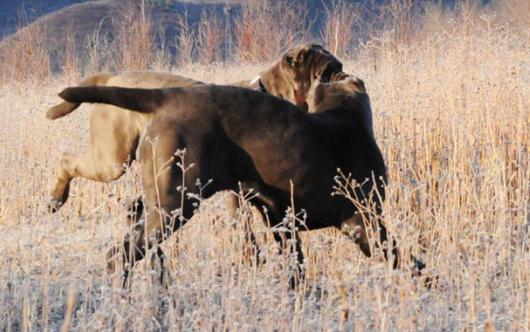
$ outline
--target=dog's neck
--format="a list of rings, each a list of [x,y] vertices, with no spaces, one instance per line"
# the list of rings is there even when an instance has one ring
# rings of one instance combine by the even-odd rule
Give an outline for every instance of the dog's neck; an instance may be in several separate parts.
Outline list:
[[[315,106],[314,113],[325,113],[334,117],[335,118],[348,123],[354,123],[359,126],[361,126],[374,138],[372,123],[372,115],[368,95],[361,93],[352,95],[350,94],[334,94],[327,96],[319,103]]]
[[[353,95],[347,94],[337,94],[339,93],[327,96],[318,103],[314,108],[313,113],[318,113],[325,112],[331,110],[341,110],[341,117],[355,117],[359,113],[365,108],[369,106],[368,96],[365,94],[357,94]]]
[[[286,75],[282,75],[281,61],[277,63],[269,69],[264,71],[260,73],[258,83],[260,83],[264,90],[270,94],[276,96],[280,98],[289,100],[294,102],[295,98],[294,93],[292,90],[293,82],[288,82],[286,79]]]
[[[251,83],[249,84],[251,89],[268,93],[268,91],[263,82],[260,75],[259,75],[249,82]]]

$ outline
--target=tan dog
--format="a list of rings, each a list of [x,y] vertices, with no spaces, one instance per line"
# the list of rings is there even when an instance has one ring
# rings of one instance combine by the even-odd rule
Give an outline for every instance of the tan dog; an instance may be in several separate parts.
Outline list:
[[[68,153],[62,154],[51,196],[50,211],[55,212],[67,200],[71,180],[77,176],[103,182],[115,181],[125,173],[124,165],[135,159],[135,153],[141,135],[152,119],[152,114],[132,113],[118,107],[107,105],[98,105],[93,108],[90,118],[90,144],[87,152],[80,156]],[[276,64],[261,73],[255,80],[236,83],[237,85],[263,91],[292,102],[299,106],[307,108],[305,101],[309,89],[314,79],[329,81],[331,75],[342,71],[342,63],[321,46],[313,44],[303,44],[290,49]],[[85,80],[79,86],[113,86],[135,88],[160,88],[194,86],[204,84],[188,78],[167,74],[144,72],[132,72],[119,74],[97,74]],[[51,108],[47,113],[48,119],[56,119],[70,113],[77,108],[80,104],[65,102]]]
[[[369,102],[361,81],[351,77],[346,80],[315,88],[317,94],[323,89],[328,89],[317,98],[316,113],[307,113],[288,102],[263,93],[231,86],[208,85],[193,87],[162,89],[131,89],[112,87],[80,87],[66,89],[59,95],[65,100],[76,103],[106,103],[129,109],[131,113],[152,114],[153,119],[139,145],[139,156],[146,208],[146,221],[134,225],[121,246],[110,251],[110,258],[117,253],[121,253],[126,271],[145,256],[147,249],[162,241],[192,218],[196,195],[207,198],[219,191],[257,190],[250,202],[265,211],[272,226],[281,224],[286,209],[293,204],[307,212],[304,228],[310,230],[333,226],[349,236],[358,244],[365,255],[372,256],[373,249],[367,236],[366,224],[378,232],[384,256],[392,259],[395,269],[400,265],[394,241],[386,246],[387,233],[379,218],[386,180],[386,170],[383,157],[364,119]],[[358,206],[343,197],[332,195],[337,168],[362,185],[354,190],[353,195],[359,198]],[[276,241],[294,240],[299,272],[292,278],[292,285],[303,276],[303,256],[297,231],[293,229],[282,237],[275,232]],[[186,165],[194,165],[183,174],[182,169],[173,161],[176,151],[186,149]],[[155,150],[150,138],[158,140]],[[196,185],[197,181],[209,185],[200,187]],[[366,205],[375,207],[366,213]],[[419,261],[416,268],[421,269],[423,264]]]

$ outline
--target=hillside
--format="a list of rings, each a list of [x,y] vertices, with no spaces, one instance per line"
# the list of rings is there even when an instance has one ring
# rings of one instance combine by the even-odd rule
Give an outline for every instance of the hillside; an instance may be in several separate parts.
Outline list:
[[[31,23],[40,17],[76,3],[80,3],[89,1],[91,0],[30,0],[26,1],[14,0],[2,0],[0,3],[0,38],[15,32],[20,25]]]
[[[87,36],[101,25],[104,33],[108,30],[110,21],[117,19],[121,10],[120,7],[129,2],[125,0],[45,0],[41,1],[35,0],[24,2],[17,0],[5,0],[0,3],[0,39],[12,37],[17,35],[17,28],[26,26],[32,29],[43,30],[47,45],[64,45],[65,27],[69,28],[79,42],[84,42]],[[155,31],[164,30],[166,39],[171,40],[177,32],[175,26],[175,20],[177,15],[187,14],[190,25],[196,25],[202,11],[214,11],[220,16],[224,16],[227,8],[230,8],[231,19],[234,18],[244,0],[147,0],[150,14],[156,24]],[[318,33],[322,19],[323,6],[321,0],[311,0],[307,1],[295,0],[293,4],[305,4],[309,10],[307,19],[315,27],[313,32]],[[364,0],[346,0],[346,2],[360,3]]]
[[[0,39],[16,32],[17,28],[33,23],[39,26],[44,22],[54,27],[59,26],[65,20],[60,18],[66,14],[74,14],[78,20],[82,19],[81,27],[96,27],[100,22],[98,12],[111,13],[119,3],[124,3],[128,0],[1,0],[0,5]],[[227,6],[237,8],[249,0],[145,0],[145,3],[150,5],[156,16],[161,12],[177,14],[185,12],[189,13],[191,22],[195,23],[199,13],[203,8],[215,7],[221,9]],[[330,5],[331,1],[313,0],[292,0],[291,3],[304,3],[308,7],[310,15],[307,19],[315,24],[316,29],[320,27],[323,8]],[[382,0],[344,0],[347,2],[373,8],[386,2]],[[452,7],[459,2],[455,0],[444,0],[437,2],[447,7]],[[79,28],[79,33],[83,36],[86,32]],[[75,6],[75,4],[86,4],[83,6]],[[484,0],[482,2],[487,3],[491,1]],[[135,1],[140,4],[140,0]],[[57,17],[58,21],[54,22]]]
[[[0,40],[0,61],[4,77],[16,76],[20,79],[38,69],[45,76],[51,73],[80,70],[85,71],[161,68],[188,63],[204,63],[232,61],[254,63],[271,61],[295,43],[306,41],[322,43],[340,57],[351,57],[362,43],[368,40],[374,32],[386,30],[390,26],[400,26],[394,36],[398,41],[410,38],[421,23],[410,18],[420,14],[430,7],[443,11],[453,4],[452,0],[441,1],[434,5],[422,5],[423,2],[408,2],[375,0],[341,0],[330,3],[317,0],[156,0],[135,1],[125,0],[64,0],[56,2],[36,1],[34,6],[17,4],[15,0],[8,0],[9,4],[3,3],[3,22],[16,22],[16,12],[23,10],[21,28]],[[39,17],[37,13],[48,13]]]
[[[27,1],[13,0],[4,0],[0,2],[0,39],[15,32],[19,27],[34,23],[39,26],[45,23],[52,26],[52,30],[63,22],[62,17],[68,14],[73,14],[77,20],[82,19],[82,27],[95,27],[99,24],[100,14],[105,13],[110,14],[120,2],[126,2],[117,0],[31,0]],[[236,1],[232,0],[196,0],[162,1],[153,0],[145,2],[150,4],[156,15],[161,11],[176,13],[187,11],[194,17],[203,7],[218,6],[223,6],[228,3],[233,6],[237,5],[241,0]],[[82,28],[79,28],[79,34],[85,34]],[[83,6],[76,6],[76,4],[83,4]]]
[[[52,48],[64,45],[66,37],[66,29],[71,36],[75,36],[76,44],[80,45],[85,43],[89,35],[93,34],[95,30],[100,29],[100,34],[112,33],[111,24],[119,19],[126,1],[118,0],[98,0],[94,1],[67,0],[47,5],[44,3],[40,4],[43,10],[37,9],[33,11],[25,10],[30,21],[37,12],[50,12],[37,18],[23,29],[32,29],[41,31],[45,44]],[[173,39],[177,31],[175,24],[177,13],[187,13],[190,22],[196,22],[203,9],[222,9],[222,5],[205,3],[197,4],[190,1],[184,2],[173,2],[171,6],[151,5],[148,10],[154,24],[153,31],[163,31],[167,39]],[[6,13],[13,15],[13,10],[18,6],[12,6],[10,11],[3,11],[2,23],[9,25],[8,31],[12,29],[11,21],[16,21],[16,16],[7,17]],[[19,31],[11,35],[7,35],[4,39],[16,37]],[[8,7],[10,5],[4,3],[0,6]],[[14,0],[8,0],[8,2],[17,2]]]

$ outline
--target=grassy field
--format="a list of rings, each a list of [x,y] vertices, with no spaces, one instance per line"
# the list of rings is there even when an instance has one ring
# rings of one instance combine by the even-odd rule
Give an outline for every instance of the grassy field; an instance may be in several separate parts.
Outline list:
[[[136,165],[120,180],[106,185],[75,179],[67,205],[55,216],[46,212],[47,196],[61,151],[82,151],[88,141],[88,105],[55,122],[45,120],[45,110],[59,101],[56,93],[73,81],[61,76],[0,85],[0,267],[0,329],[9,331],[72,330],[202,330],[331,331],[400,330],[530,331],[530,22],[503,19],[502,12],[468,11],[469,15],[426,12],[422,29],[409,41],[397,40],[391,31],[379,35],[360,46],[353,58],[345,62],[345,70],[364,79],[372,101],[376,137],[387,164],[390,180],[384,210],[384,221],[399,243],[401,250],[421,257],[427,265],[426,274],[437,276],[437,285],[429,290],[406,268],[395,272],[379,259],[365,259],[355,245],[332,229],[302,234],[308,274],[304,285],[294,292],[287,288],[289,258],[279,256],[269,234],[252,211],[243,211],[241,218],[254,218],[266,264],[257,267],[246,262],[242,254],[242,232],[235,231],[219,196],[204,203],[192,221],[162,246],[168,256],[169,287],[162,287],[156,279],[158,273],[143,262],[136,267],[130,294],[120,288],[119,278],[105,273],[105,251],[127,232],[124,204],[141,193]],[[219,83],[251,78],[265,65],[192,65],[171,71],[202,80]]]

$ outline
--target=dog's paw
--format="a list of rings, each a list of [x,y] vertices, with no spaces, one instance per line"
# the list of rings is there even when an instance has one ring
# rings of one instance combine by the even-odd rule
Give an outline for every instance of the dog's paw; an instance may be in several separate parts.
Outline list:
[[[48,202],[47,207],[47,209],[49,213],[55,213],[62,207],[63,203],[63,202],[53,199],[52,199]]]

